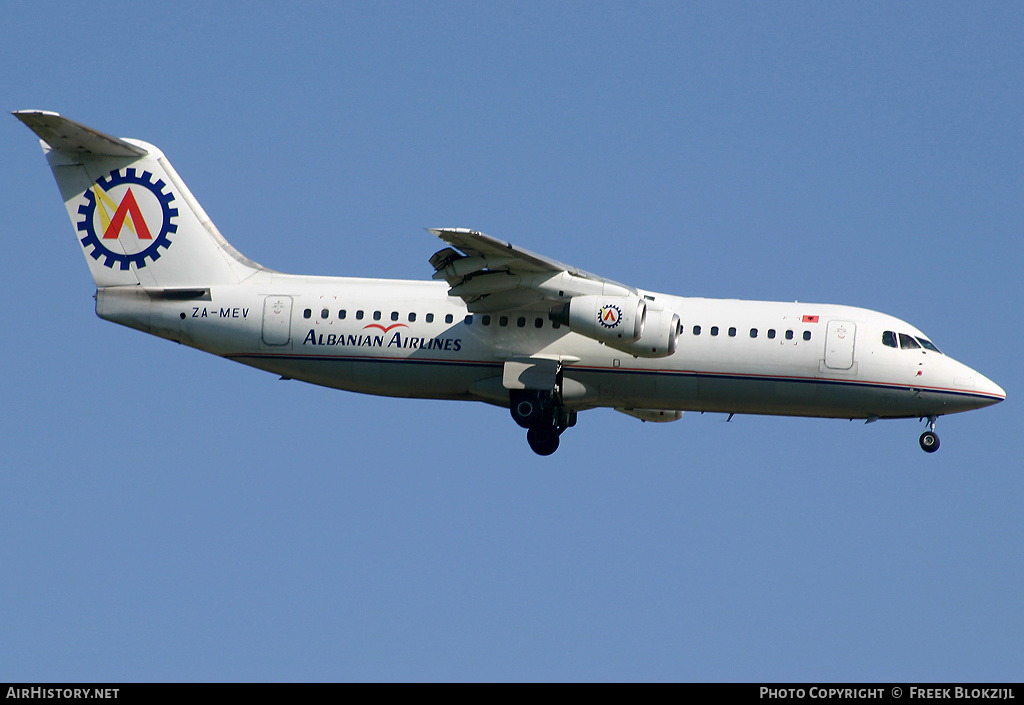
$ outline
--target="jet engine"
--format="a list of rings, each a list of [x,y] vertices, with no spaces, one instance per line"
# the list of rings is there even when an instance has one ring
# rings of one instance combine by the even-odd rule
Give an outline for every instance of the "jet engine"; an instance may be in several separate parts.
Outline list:
[[[675,352],[678,339],[681,332],[681,324],[679,316],[673,312],[665,309],[655,310],[648,308],[646,318],[646,322],[642,336],[637,340],[628,344],[607,343],[612,347],[635,356],[651,358],[669,356]]]
[[[551,320],[566,325],[574,332],[605,343],[628,343],[638,340],[643,333],[647,306],[644,300],[635,296],[611,296],[586,295],[574,297],[561,309],[550,314]]]
[[[638,357],[663,357],[674,353],[680,330],[679,316],[664,309],[656,310],[648,306],[648,302],[638,296],[613,296],[585,295],[573,297],[566,305],[548,314],[551,320],[567,326],[574,332]]]

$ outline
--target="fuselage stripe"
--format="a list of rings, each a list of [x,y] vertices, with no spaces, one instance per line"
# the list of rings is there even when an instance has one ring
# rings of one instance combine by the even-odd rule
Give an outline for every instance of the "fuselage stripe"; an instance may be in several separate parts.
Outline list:
[[[830,386],[846,386],[916,392],[927,392],[1000,401],[1006,397],[961,389],[871,381],[862,381],[832,378],[736,373],[689,370],[651,369],[568,365],[564,369],[616,375],[648,375],[670,377],[693,377],[707,379],[729,379],[762,382],[789,382],[803,384]],[[302,355],[275,353],[228,353],[222,357],[237,360],[249,358],[270,360],[275,359],[314,362],[369,362],[395,364],[442,365],[449,366],[502,368],[504,361],[458,360],[430,358],[403,358],[376,356]]]

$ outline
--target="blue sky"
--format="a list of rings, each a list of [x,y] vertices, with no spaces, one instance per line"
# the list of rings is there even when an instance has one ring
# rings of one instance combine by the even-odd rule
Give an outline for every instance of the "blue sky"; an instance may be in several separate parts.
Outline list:
[[[483,405],[373,398],[291,382],[98,320],[93,313],[92,282],[35,137],[13,118],[0,121],[9,315],[4,325],[0,494],[0,681],[350,680],[1019,681],[1024,657],[1024,550],[1019,357],[1022,253],[1024,8],[1018,3],[677,3],[427,2],[88,4],[9,2],[0,31],[0,91],[8,110],[46,108],[119,136],[142,138],[161,147],[226,237],[244,254],[274,269],[296,273],[428,278],[428,257],[441,246],[425,227],[471,227],[615,280],[680,295],[846,303],[910,320],[947,352],[1003,385],[1009,401],[990,409],[939,419],[940,452],[921,453],[917,421],[860,422],[688,414],[677,424],[645,424],[608,410],[586,412],[552,458],[536,457],[506,411]]]

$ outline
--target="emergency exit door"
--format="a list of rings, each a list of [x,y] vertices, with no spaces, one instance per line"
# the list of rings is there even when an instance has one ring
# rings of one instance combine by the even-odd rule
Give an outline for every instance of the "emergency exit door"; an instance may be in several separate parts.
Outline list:
[[[842,321],[829,321],[827,325],[825,356],[825,365],[829,368],[839,370],[848,370],[854,365],[854,356],[856,324],[852,322]]]
[[[263,315],[262,340],[266,345],[286,345],[290,340],[290,327],[292,300],[291,296],[268,296],[265,300]]]

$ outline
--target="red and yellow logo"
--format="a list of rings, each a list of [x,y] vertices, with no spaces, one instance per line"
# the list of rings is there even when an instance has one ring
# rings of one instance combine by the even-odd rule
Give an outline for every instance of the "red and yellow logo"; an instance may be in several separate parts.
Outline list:
[[[127,225],[131,232],[136,235],[139,240],[149,240],[153,239],[131,187],[128,188],[120,203],[116,204],[97,184],[91,188],[99,204],[97,210],[102,225],[103,233],[102,239],[119,239],[123,227]],[[113,211],[113,218],[109,215]]]
[[[621,309],[614,305],[610,304],[606,304],[599,309],[598,314],[598,318],[601,325],[607,328],[614,328],[620,323],[622,315]]]

